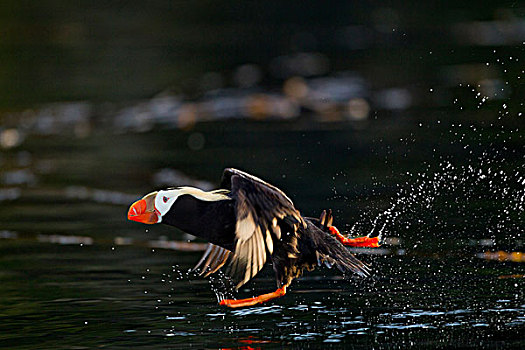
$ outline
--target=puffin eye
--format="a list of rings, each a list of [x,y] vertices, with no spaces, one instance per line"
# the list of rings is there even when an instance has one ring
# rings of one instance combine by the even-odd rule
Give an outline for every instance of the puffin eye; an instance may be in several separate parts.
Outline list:
[[[166,203],[168,202],[168,197],[164,196],[163,198],[163,202]]]

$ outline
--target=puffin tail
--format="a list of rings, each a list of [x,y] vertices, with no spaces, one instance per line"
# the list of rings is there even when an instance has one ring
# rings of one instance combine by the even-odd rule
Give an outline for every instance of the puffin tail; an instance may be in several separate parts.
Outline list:
[[[308,223],[310,227],[310,231],[314,237],[312,237],[314,242],[318,263],[319,266],[324,265],[330,268],[333,266],[337,267],[344,275],[350,275],[354,273],[359,275],[365,277],[370,275],[370,268],[364,263],[358,259],[346,249],[344,245],[340,243],[334,235],[325,232],[312,223]]]

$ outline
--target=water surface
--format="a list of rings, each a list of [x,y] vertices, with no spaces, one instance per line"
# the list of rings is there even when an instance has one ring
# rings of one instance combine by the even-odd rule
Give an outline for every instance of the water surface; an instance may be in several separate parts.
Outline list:
[[[1,344],[8,348],[90,348],[94,347],[133,348],[240,348],[371,347],[404,348],[412,345],[434,347],[522,346],[525,315],[523,264],[520,256],[510,254],[522,250],[523,210],[522,170],[521,155],[513,155],[512,149],[520,149],[522,142],[511,138],[502,150],[495,144],[486,145],[496,153],[506,151],[506,158],[464,154],[454,137],[437,151],[432,151],[450,127],[428,125],[422,137],[412,134],[412,142],[401,146],[408,157],[399,157],[399,152],[376,142],[380,138],[389,146],[406,130],[392,136],[392,129],[375,122],[366,129],[356,129],[353,125],[331,124],[321,130],[276,123],[241,122],[202,124],[192,131],[156,130],[143,134],[108,135],[101,133],[84,138],[66,137],[35,137],[27,140],[22,150],[11,150],[3,156],[7,171],[26,170],[14,177],[19,183],[5,184],[0,214],[3,228],[0,244]],[[124,220],[128,204],[150,190],[164,186],[159,179],[168,176],[171,181],[197,182],[203,187],[214,188],[223,167],[231,165],[250,170],[285,189],[305,214],[316,215],[322,208],[334,208],[338,227],[355,235],[381,229],[386,243],[375,253],[369,250],[356,250],[356,255],[373,266],[372,278],[343,280],[334,270],[320,269],[294,282],[286,296],[263,306],[231,311],[217,305],[217,292],[224,293],[219,280],[212,283],[187,273],[199,257],[200,244],[184,245],[188,237],[173,229],[161,226],[144,226]],[[275,289],[271,269],[267,269],[234,296],[247,297]],[[192,150],[186,141],[194,133],[204,134],[206,147]],[[468,134],[482,139],[489,129]],[[441,166],[446,153],[448,166]]]

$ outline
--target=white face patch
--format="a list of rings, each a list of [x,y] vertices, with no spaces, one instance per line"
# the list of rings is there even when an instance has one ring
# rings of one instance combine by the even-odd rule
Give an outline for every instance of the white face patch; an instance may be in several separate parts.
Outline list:
[[[162,216],[166,214],[170,209],[179,196],[184,195],[190,195],[198,199],[205,201],[210,201],[229,200],[230,198],[224,193],[226,192],[220,190],[208,192],[203,191],[197,188],[189,187],[181,187],[176,189],[164,190],[158,191],[155,200],[155,209],[159,215],[158,223],[162,222]]]
[[[162,222],[162,216],[166,214],[170,209],[173,204],[180,195],[184,193],[179,189],[175,189],[171,190],[166,190],[158,191],[155,200],[155,209],[158,213],[159,219],[158,223]]]

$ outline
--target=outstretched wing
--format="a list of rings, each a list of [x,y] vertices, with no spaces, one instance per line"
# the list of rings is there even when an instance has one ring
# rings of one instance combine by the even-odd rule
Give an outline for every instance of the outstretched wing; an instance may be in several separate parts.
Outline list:
[[[226,168],[223,174],[221,188],[230,189],[230,195],[235,201],[236,220],[235,239],[235,250],[231,259],[230,274],[236,283],[237,289],[253,277],[261,270],[267,259],[268,254],[273,254],[274,239],[279,240],[281,236],[281,228],[279,223],[286,218],[295,231],[301,226],[306,227],[306,223],[289,198],[279,189],[250,174],[231,168]]]
[[[200,270],[200,275],[204,275],[206,277],[214,273],[224,265],[228,259],[232,254],[232,252],[226,249],[216,245],[209,243],[207,248],[203,255],[199,261],[193,269],[193,271]]]

